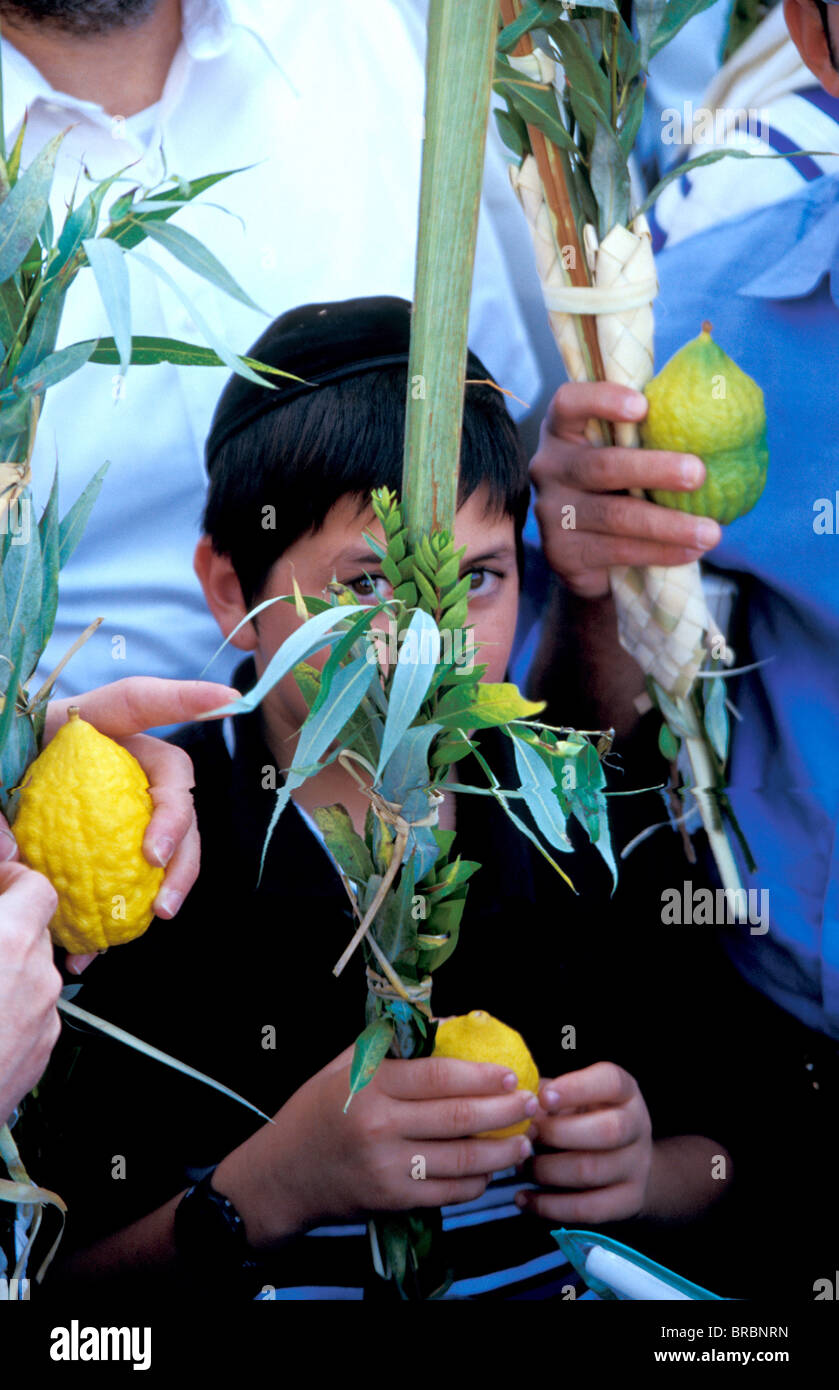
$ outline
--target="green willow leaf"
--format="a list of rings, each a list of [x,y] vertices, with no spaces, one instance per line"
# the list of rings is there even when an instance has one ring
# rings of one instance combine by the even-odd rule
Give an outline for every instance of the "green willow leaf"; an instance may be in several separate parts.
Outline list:
[[[320,684],[317,696],[310,708],[310,714],[316,713],[326,701],[335,674],[356,643],[369,632],[374,618],[387,606],[386,600],[374,606],[365,606],[363,611],[350,624],[347,630],[332,647],[327,661],[320,676]],[[367,647],[371,652],[371,665],[375,658],[374,649]],[[346,604],[339,607],[346,608]]]
[[[695,715],[689,705],[684,701],[675,701],[650,677],[651,694],[654,700],[667,723],[673,732],[683,738],[697,737],[699,730]]]
[[[560,18],[566,7],[558,0],[544,0],[544,3],[534,3],[534,0],[528,0],[517,18],[501,30],[497,42],[498,51],[504,53],[511,52],[516,46],[521,37],[535,27],[543,27]],[[613,4],[613,0],[603,0],[604,6]]]
[[[355,831],[349,814],[343,805],[337,804],[330,806],[315,808],[312,814],[323,836],[328,849],[349,879],[356,882],[365,882],[374,872],[373,861],[364,841]]]
[[[653,41],[667,10],[690,7],[681,5],[680,0],[654,0],[634,0],[633,13],[639,38],[641,66],[646,69],[650,60]]]
[[[145,225],[146,234],[161,245],[191,271],[213,284],[231,297],[262,314],[266,313],[240,286],[219,260],[196,238],[179,227],[168,222],[149,220]]]
[[[57,254],[47,273],[45,286],[61,276],[65,292],[72,277],[61,274],[80,250],[84,239],[94,237],[98,226],[103,200],[110,188],[125,173],[123,169],[97,184],[75,209],[67,216],[57,243]]]
[[[236,374],[269,390],[277,389],[246,365],[246,361],[231,351],[205,320],[193,302],[177,282],[161,265],[142,253],[134,251],[134,259],[145,266],[172,291],[175,296],[188,311],[206,342],[212,347],[227,367]]]
[[[5,355],[10,350],[16,336],[25,312],[25,302],[14,280],[8,280],[0,284],[0,349]]]
[[[42,596],[39,629],[39,646],[42,651],[52,635],[58,603],[58,582],[60,566],[60,554],[58,508],[58,472],[56,468],[47,504],[39,525],[39,533],[42,562]]]
[[[446,728],[461,728],[465,729],[503,725],[512,720],[532,718],[546,708],[544,702],[535,702],[527,700],[521,695],[516,686],[510,683],[484,683],[476,686],[455,687],[447,691],[438,704],[434,716],[437,723]]]
[[[498,131],[505,146],[520,160],[529,152],[530,146],[526,124],[515,110],[505,110],[495,107],[494,114]]]
[[[624,157],[628,159],[634,147],[644,110],[645,90],[644,84],[639,82],[632,93],[628,100],[621,128],[618,134],[618,138]]]
[[[573,847],[566,831],[566,823],[555,793],[555,775],[536,750],[513,734],[513,741],[516,765],[520,780],[520,791],[538,829],[552,847],[563,852],[570,852]]]
[[[572,793],[570,799],[573,814],[583,826],[612,874],[612,894],[618,885],[618,873],[611,842],[606,799],[603,791],[593,791],[580,794]]]
[[[429,750],[434,737],[441,729],[435,722],[412,727],[402,735],[386,765],[381,785],[381,792],[386,800],[404,806],[411,794],[426,789],[431,781],[428,766]],[[417,879],[421,878],[423,874],[417,874]]]
[[[153,194],[144,194],[143,202],[159,203],[162,207],[160,213],[144,214],[136,218],[131,217],[131,206],[134,194],[122,196],[109,210],[110,224],[103,234],[115,240],[125,249],[131,249],[141,243],[146,237],[148,223],[151,218],[158,222],[166,220],[174,215],[177,210],[217,183],[237,173],[246,171],[254,166],[243,166],[238,169],[208,175],[180,184],[177,190],[171,188]]]
[[[338,625],[362,609],[365,605],[350,605],[337,607],[332,606],[310,618],[286,638],[271,658],[261,676],[249,692],[202,717],[214,717],[252,712],[280,680],[309,656],[331,644],[337,635],[343,635],[344,628]]]
[[[598,205],[599,217],[599,234],[601,241],[616,225],[625,226],[629,220],[630,204],[630,181],[627,160],[619,142],[611,129],[599,123],[595,131],[590,156],[590,179],[591,187]]]
[[[712,746],[719,759],[724,764],[728,755],[729,733],[729,721],[725,703],[726,702],[725,680],[717,679],[709,682],[710,690],[705,696],[704,723]]]
[[[597,109],[604,124],[609,124],[607,113],[610,108],[610,93],[608,79],[593,55],[585,39],[573,23],[560,23],[552,27],[551,34],[560,52],[567,83],[571,89],[585,94]]]
[[[132,350],[131,329],[130,280],[124,252],[113,241],[106,238],[87,238],[81,243],[98,288],[113,334],[120,360],[120,369],[123,374],[128,370]]]
[[[81,538],[89,516],[101,488],[106,473],[110,465],[110,461],[106,461],[100,467],[60,523],[59,530],[59,567],[63,568],[71,556]]]
[[[350,1091],[344,1107],[344,1114],[348,1110],[352,1097],[369,1084],[387,1054],[394,1036],[394,1024],[392,1019],[385,1015],[376,1020],[365,1028],[356,1041],[350,1072]]]
[[[499,81],[495,85],[495,90],[506,99],[511,108],[528,125],[536,127],[555,145],[570,152],[579,153],[578,147],[562,122],[557,107],[555,93],[551,90],[522,86],[514,86],[512,81]]]
[[[11,727],[16,714],[16,693],[21,680],[25,649],[25,635],[19,631],[15,644],[12,668],[4,687],[4,698],[2,710],[0,714],[0,753],[3,757],[2,766],[3,773],[2,782],[3,788],[16,784],[15,768],[10,778],[5,753]]]
[[[17,382],[17,390],[39,394],[74,373],[90,359],[96,340],[76,343],[50,353],[44,357]],[[3,392],[4,399],[8,394]]]
[[[416,717],[425,698],[440,656],[440,633],[434,618],[418,608],[413,615],[400,647],[398,659],[389,690],[388,705],[381,750],[375,774],[377,783],[394,751]]]
[[[26,375],[39,365],[42,360],[54,351],[66,295],[66,289],[58,285],[51,285],[45,292],[33,321],[30,324],[28,336],[16,365],[16,373],[21,376]]]
[[[669,762],[675,761],[678,757],[682,741],[672,732],[667,723],[662,723],[658,737],[658,747],[664,758]]]
[[[716,0],[667,0],[666,4],[662,6],[663,14],[649,41],[649,58],[652,59],[679,31],[692,17],[710,7]]]
[[[451,956],[458,944],[460,924],[465,906],[467,889],[465,885],[460,895],[453,895],[442,902],[433,906],[430,916],[425,923],[420,923],[424,930],[417,936],[446,936],[446,940],[438,945],[421,950],[418,960],[418,968],[423,972],[433,972]]]
[[[40,657],[40,615],[42,596],[42,570],[40,540],[37,527],[30,525],[25,539],[23,531],[17,536],[12,537],[3,561],[3,574],[9,629],[11,633],[21,633],[23,638],[22,670],[24,683]],[[31,498],[25,493],[23,499],[31,512]]]
[[[277,789],[275,804],[263,844],[259,872],[259,882],[262,876],[267,850],[278,820],[288,803],[292,791],[303,785],[307,778],[320,770],[319,761],[338,737],[364,697],[376,673],[376,667],[367,662],[366,655],[339,669],[333,682],[330,702],[314,714],[310,714],[302,726],[295,754],[295,765],[288,772],[282,786]],[[287,647],[292,638],[288,638],[282,647]],[[300,635],[302,628],[291,637]],[[346,614],[351,610],[346,608],[342,611]],[[309,624],[318,620],[310,619]]]
[[[133,335],[131,365],[152,365],[162,362],[168,362],[178,366],[192,366],[221,367],[226,365],[220,356],[210,347],[169,338],[144,335]],[[99,339],[90,359],[93,363],[107,365],[119,365],[119,354],[113,338],[104,337]],[[296,382],[304,380],[292,374],[247,356],[240,356],[238,360],[248,367]]]
[[[37,155],[0,206],[0,282],[7,280],[14,274],[29,251],[41,227],[48,204],[57,154],[64,137],[62,132],[52,138]]]
[[[797,150],[782,154],[758,154],[747,150],[735,148],[716,149],[677,165],[666,174],[653,188],[637,210],[638,214],[647,212],[667,185],[676,179],[696,168],[712,164],[723,158],[751,159],[756,160],[793,159],[800,157],[816,157],[835,154],[835,152],[820,150]]]
[[[58,1010],[71,1018],[112,1038],[192,1079],[199,1081],[240,1104],[269,1123],[273,1123],[272,1119],[233,1090],[178,1060],[111,1023],[90,1014],[65,998],[59,998],[57,1004]]]

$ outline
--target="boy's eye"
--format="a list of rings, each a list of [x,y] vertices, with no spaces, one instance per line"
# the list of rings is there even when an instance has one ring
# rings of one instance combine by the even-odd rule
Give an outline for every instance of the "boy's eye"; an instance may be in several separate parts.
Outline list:
[[[478,595],[485,596],[493,592],[501,577],[497,572],[481,568],[471,570],[469,575],[470,581],[469,591],[471,595]]]
[[[391,586],[383,575],[360,575],[346,582],[348,586],[358,597],[363,598],[383,599],[391,596]]]

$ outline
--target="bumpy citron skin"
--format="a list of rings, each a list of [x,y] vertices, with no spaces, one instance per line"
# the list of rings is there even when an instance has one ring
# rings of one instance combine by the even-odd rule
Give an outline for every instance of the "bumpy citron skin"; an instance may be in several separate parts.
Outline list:
[[[698,337],[678,351],[644,389],[650,407],[640,430],[643,447],[696,454],[706,466],[706,480],[700,488],[688,493],[654,489],[647,494],[659,504],[698,516],[709,516],[726,525],[753,509],[765,486],[768,463],[765,408],[762,390],[712,339],[707,323]]]
[[[21,791],[13,828],[23,861],[49,878],[59,897],[58,909],[49,926],[53,939],[71,953],[90,953],[130,941],[143,933],[153,918],[152,905],[165,871],[148,863],[142,852],[142,840],[153,809],[145,773],[130,753],[81,719],[74,707],[63,726],[30,767]]]
[[[508,1067],[518,1077],[518,1088],[537,1092],[539,1083],[538,1069],[522,1036],[516,1031],[485,1012],[480,1010],[445,1020],[438,1025],[433,1056],[472,1061],[496,1063]],[[528,1118],[519,1123],[499,1129],[482,1132],[475,1137],[481,1138],[503,1138],[528,1132],[531,1122]]]

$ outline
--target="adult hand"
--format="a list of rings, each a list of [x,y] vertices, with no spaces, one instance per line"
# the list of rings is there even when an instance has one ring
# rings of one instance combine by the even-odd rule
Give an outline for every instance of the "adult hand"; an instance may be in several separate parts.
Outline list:
[[[706,473],[702,461],[694,455],[626,447],[593,447],[584,436],[586,422],[593,417],[609,421],[641,421],[648,408],[643,394],[612,383],[565,383],[554,395],[541,429],[539,447],[530,465],[531,477],[537,491],[536,514],[540,529],[543,549],[551,567],[574,593],[584,598],[598,598],[609,594],[608,568],[613,565],[683,565],[699,558],[721,540],[720,526],[711,518],[698,518],[633,497],[618,495],[625,490],[661,488],[689,492],[702,484]]]
[[[167,870],[153,905],[156,916],[172,919],[197,878],[200,862],[200,845],[192,798],[193,772],[191,760],[183,750],[141,732],[150,727],[187,722],[235,697],[239,693],[224,685],[200,681],[180,681],[146,677],[127,677],[72,698],[49,702],[45,730],[45,744],[65,722],[69,706],[78,706],[82,717],[134,754],[147,776],[154,810],[143,839],[143,852],[149,863]],[[94,956],[68,956],[67,967],[73,973],[79,973]]]
[[[543,1083],[540,1089],[540,1113],[537,1119],[537,1155],[532,1162],[533,1177],[541,1190],[521,1192],[515,1200],[525,1210],[561,1223],[599,1223],[627,1219],[642,1212],[647,1200],[653,1160],[652,1126],[646,1105],[635,1079],[616,1064],[602,1062]],[[572,1189],[567,1192],[551,1192],[543,1189]],[[538,1152],[541,1145],[553,1152]]]
[[[276,1115],[274,1125],[264,1127],[218,1166],[213,1185],[230,1198],[244,1218],[249,1242],[256,1248],[268,1248],[323,1220],[350,1217],[377,1210],[405,1210],[459,1203],[480,1197],[494,1171],[520,1163],[533,1152],[529,1140],[521,1134],[503,1139],[474,1138],[477,1133],[517,1123],[538,1110],[533,1093],[516,1090],[516,1077],[503,1066],[437,1058],[383,1061],[370,1084],[355,1095],[345,1115],[352,1049],[346,1051],[302,1086]]]
[[[0,863],[0,1124],[4,1123],[22,1097],[36,1084],[43,1072],[60,1031],[60,1024],[56,1004],[63,983],[53,961],[53,948],[47,928],[57,906],[57,895],[45,877],[21,864],[8,861]]]

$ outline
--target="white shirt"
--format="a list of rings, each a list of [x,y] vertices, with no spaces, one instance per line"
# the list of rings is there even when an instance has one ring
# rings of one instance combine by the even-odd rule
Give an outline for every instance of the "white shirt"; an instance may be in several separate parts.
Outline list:
[[[57,130],[71,126],[59,155],[51,208],[58,227],[82,161],[97,179],[130,164],[125,187],[162,178],[161,140],[169,172],[186,177],[254,165],[212,189],[174,219],[206,243],[271,318],[298,304],[382,293],[413,297],[425,77],[416,33],[390,0],[351,5],[344,0],[183,0],[183,38],[157,106],[126,121],[110,118],[99,105],[58,93],[8,42],[3,44],[7,139],[12,139],[28,106],[24,165]],[[196,677],[221,640],[191,568],[205,493],[203,445],[215,403],[227,377],[226,369],[131,367],[117,400],[116,368],[89,365],[48,392],[33,463],[35,505],[43,507],[57,456],[62,515],[105,459],[112,462],[83,539],[64,572],[55,632],[38,675],[47,673],[90,621],[101,614],[106,621],[66,668],[58,693],[72,694],[129,674]],[[484,209],[479,230],[470,342],[501,384],[529,403],[539,395],[539,375],[513,295],[491,212]],[[206,319],[236,351],[244,352],[269,322],[188,271],[149,239],[139,249],[166,267]],[[176,296],[130,256],[133,332],[200,340],[195,324]],[[90,270],[83,270],[68,295],[58,346],[110,331]],[[207,675],[227,680],[239,655],[228,648]],[[234,217],[209,205],[220,202]]]
[[[805,183],[839,172],[839,101],[824,92],[801,58],[787,30],[783,7],[778,3],[720,71],[695,105],[692,122],[684,115],[684,145],[669,146],[678,164],[717,148],[740,148],[756,156],[787,154],[792,150],[826,151],[800,159],[775,158],[727,159],[689,171],[666,187],[655,204],[651,221],[655,246],[671,245],[719,223],[797,195]],[[692,123],[694,143],[689,143]]]

